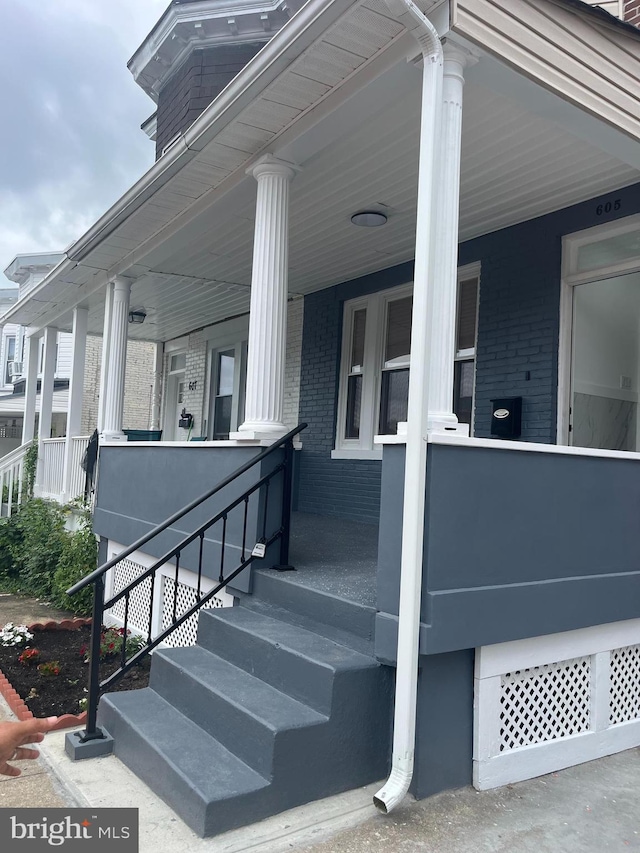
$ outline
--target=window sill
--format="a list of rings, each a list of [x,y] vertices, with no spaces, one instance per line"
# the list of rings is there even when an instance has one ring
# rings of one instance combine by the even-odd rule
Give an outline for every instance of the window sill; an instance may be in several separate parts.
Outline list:
[[[369,460],[382,460],[382,448],[366,449],[336,449],[331,451],[331,459],[346,460],[352,459]]]

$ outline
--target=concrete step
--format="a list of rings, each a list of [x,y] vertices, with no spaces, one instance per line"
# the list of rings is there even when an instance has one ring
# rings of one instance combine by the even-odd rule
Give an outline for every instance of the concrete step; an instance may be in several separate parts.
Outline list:
[[[240,606],[203,611],[199,617],[198,644],[248,672],[254,674],[277,689],[324,714],[331,713],[335,677],[355,671],[378,667],[375,659],[296,625],[269,617],[257,611]]]
[[[302,740],[308,745],[322,736],[322,732],[311,732],[311,728],[326,725],[329,718],[200,646],[194,647],[158,650],[154,653],[150,685],[159,695],[234,753],[251,767],[267,778],[280,774],[294,763]]]
[[[251,768],[150,688],[142,690],[119,692],[102,696],[99,712],[100,723],[115,738],[115,754],[177,812],[180,817],[200,836],[217,834],[259,819],[273,812],[268,798],[264,795],[269,786],[268,780]]]
[[[254,569],[252,581],[252,594],[246,598],[258,599],[278,606],[303,618],[309,619],[372,642],[374,638],[376,609],[372,607],[341,597],[336,589],[335,593],[313,588],[303,582],[303,575],[295,572],[280,573],[270,569]]]

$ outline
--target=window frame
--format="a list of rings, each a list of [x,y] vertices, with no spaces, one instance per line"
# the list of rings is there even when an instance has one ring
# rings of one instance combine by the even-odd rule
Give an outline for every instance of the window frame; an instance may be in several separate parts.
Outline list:
[[[384,367],[384,356],[388,307],[390,303],[413,295],[413,281],[394,287],[345,301],[343,307],[343,319],[334,448],[331,453],[331,459],[382,459],[382,446],[374,444],[374,438],[378,433],[381,400],[382,376],[389,368]],[[351,362],[353,319],[355,312],[364,308],[368,312],[366,317],[360,427],[360,438],[345,438],[348,392],[348,379],[351,374]],[[481,276],[481,262],[475,262],[457,268],[456,318],[456,337],[458,325],[458,314],[460,307],[460,282],[477,277],[475,341],[473,347],[458,350],[456,341],[454,362],[474,360],[474,375],[470,434],[473,434],[473,424],[475,409],[477,337]],[[410,367],[410,354],[407,363],[393,368]]]

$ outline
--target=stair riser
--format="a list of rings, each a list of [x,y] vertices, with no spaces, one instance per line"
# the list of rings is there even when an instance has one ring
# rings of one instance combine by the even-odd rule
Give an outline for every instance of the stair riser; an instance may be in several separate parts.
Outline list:
[[[276,643],[248,632],[223,619],[216,618],[215,612],[205,612],[200,613],[198,628],[198,644],[300,701],[325,714],[330,712],[332,697],[334,670],[318,662],[281,647]]]
[[[267,778],[271,777],[277,733],[245,710],[192,677],[173,661],[155,654],[151,671],[150,686],[167,701],[229,749],[246,763]]]
[[[365,606],[288,581],[288,575],[281,575],[275,572],[254,571],[251,596],[276,605],[313,620],[350,633],[368,640],[373,640],[375,627],[375,608]]]
[[[216,835],[265,817],[274,812],[269,797],[264,797],[264,790],[241,795],[229,800],[210,803],[205,802],[184,776],[175,770],[158,749],[151,743],[115,709],[108,704],[108,697],[104,697],[100,706],[100,723],[115,738],[115,755],[177,813],[182,820],[200,837]]]

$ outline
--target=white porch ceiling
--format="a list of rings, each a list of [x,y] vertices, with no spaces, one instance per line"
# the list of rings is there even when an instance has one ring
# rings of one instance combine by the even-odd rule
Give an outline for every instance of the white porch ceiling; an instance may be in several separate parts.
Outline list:
[[[290,267],[290,293],[304,294],[412,259],[414,248],[420,73],[416,73],[414,89],[347,135],[333,142],[308,162],[291,186]],[[460,238],[465,240],[520,222],[640,180],[636,170],[571,134],[558,125],[530,113],[510,99],[475,82],[472,73],[465,89],[461,191]],[[249,179],[199,220],[195,235],[168,256],[163,248],[150,257],[152,268],[133,285],[132,306],[146,308],[149,317],[143,326],[131,330],[133,335],[165,340],[249,310],[255,186]],[[389,217],[386,225],[378,229],[361,229],[350,224],[351,213],[363,208],[383,208]],[[101,318],[99,298],[92,310],[92,330],[99,331]]]

